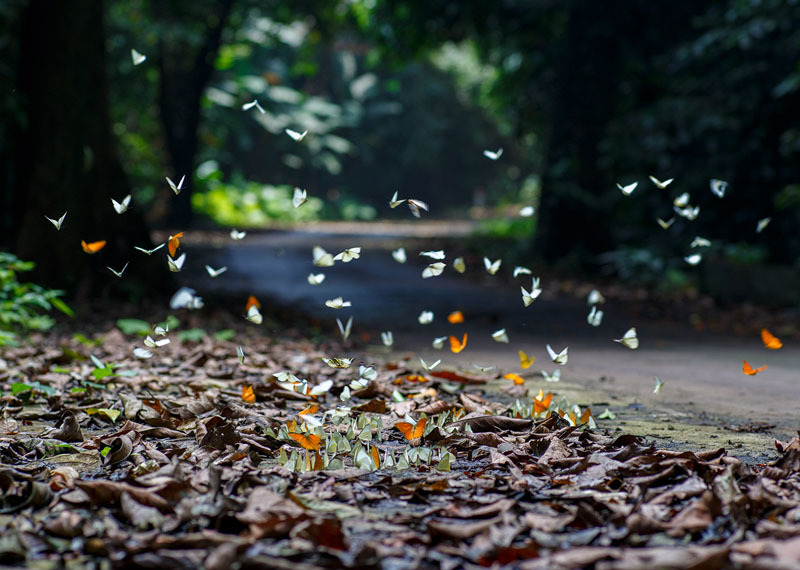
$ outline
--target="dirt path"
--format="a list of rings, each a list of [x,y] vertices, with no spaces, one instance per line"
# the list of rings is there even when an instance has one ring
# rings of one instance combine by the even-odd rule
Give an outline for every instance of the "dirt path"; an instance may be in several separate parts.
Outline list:
[[[354,316],[354,336],[366,331],[392,330],[396,349],[457,366],[496,365],[502,371],[519,371],[518,348],[537,357],[529,372],[557,368],[548,360],[545,343],[559,350],[569,345],[569,359],[559,384],[548,384],[539,376],[532,377],[528,385],[557,391],[592,407],[596,415],[608,406],[627,431],[700,447],[738,447],[755,459],[772,448],[773,438],[787,439],[798,429],[800,349],[789,345],[778,351],[767,351],[757,339],[696,332],[687,325],[633,319],[625,308],[609,302],[603,307],[607,315],[599,328],[590,327],[585,320],[588,309],[583,300],[558,296],[543,282],[544,294],[528,308],[523,307],[518,286],[500,282],[474,263],[463,276],[448,267],[440,278],[422,279],[420,273],[426,261],[417,252],[430,248],[430,240],[445,232],[468,233],[469,225],[416,226],[398,223],[385,235],[386,226],[331,225],[300,231],[252,233],[239,243],[219,236],[189,245],[191,268],[180,275],[201,294],[216,292],[252,294],[296,307],[329,321]],[[311,249],[318,244],[334,254],[347,247],[362,246],[362,257],[355,261],[320,270],[311,264]],[[469,347],[459,355],[432,350],[431,339],[457,331],[469,332]],[[611,341],[635,325],[642,345],[635,352]],[[327,309],[323,301],[339,296],[354,303],[350,312]],[[201,267],[205,264],[229,267],[224,279],[209,279]],[[745,376],[740,369],[744,358],[756,367],[768,362],[769,368],[757,376]],[[455,327],[446,323],[446,315],[457,308],[466,314],[467,324]],[[390,251],[401,245],[407,249],[409,262],[401,265],[392,259]],[[505,327],[511,340],[509,345],[492,342],[490,332]],[[314,288],[305,279],[311,271],[327,273],[325,283]],[[426,326],[418,325],[417,316],[423,309],[435,312],[435,322]],[[660,394],[653,394],[656,375],[665,381]],[[517,280],[528,288],[530,278]]]

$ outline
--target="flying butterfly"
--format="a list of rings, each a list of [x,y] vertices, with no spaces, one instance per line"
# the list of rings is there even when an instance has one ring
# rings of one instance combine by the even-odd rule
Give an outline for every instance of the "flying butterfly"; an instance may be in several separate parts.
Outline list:
[[[174,235],[170,235],[167,243],[168,245],[169,256],[174,258],[177,250],[180,245],[180,240],[183,236],[185,232],[179,232]]]
[[[122,214],[127,211],[131,201],[131,194],[125,196],[121,202],[118,202],[112,198],[112,205],[117,214]]]
[[[535,208],[532,206],[524,206],[524,207],[520,209],[519,214],[522,217],[531,217],[533,216],[535,212]]]
[[[463,257],[459,257],[455,258],[452,265],[455,270],[459,273],[462,274],[465,272],[466,268],[465,262]]]
[[[724,181],[717,179],[710,179],[710,188],[713,194],[720,198],[723,198],[728,187],[728,183]]]
[[[195,295],[196,291],[188,287],[181,287],[172,297],[170,301],[170,308],[174,310],[183,308],[192,309],[201,309],[204,305],[202,298]]]
[[[595,305],[593,305],[587,317],[587,322],[592,326],[597,327],[601,324],[604,313],[602,310],[598,310]]]
[[[770,216],[765,218],[761,219],[757,222],[756,233],[761,233],[767,226],[770,222],[771,220]]]
[[[436,337],[432,342],[432,347],[437,350],[441,350],[444,346],[444,342],[449,338],[446,336],[442,337]]]
[[[245,355],[243,349],[240,345],[237,345],[236,349],[237,357],[238,360],[241,365],[244,365],[245,357]]]
[[[162,248],[167,244],[163,243],[150,250],[136,246],[134,246],[134,249],[138,250],[148,255],[151,255]]]
[[[396,191],[391,199],[389,203],[390,208],[394,209],[407,200],[403,199],[398,199],[398,192]]]
[[[443,250],[438,250],[434,251],[423,251],[419,253],[420,256],[424,256],[436,260],[441,260],[445,259],[446,255]]]
[[[66,217],[67,213],[66,211],[61,217],[57,220],[50,218],[45,215],[44,217],[50,222],[52,223],[54,227],[59,231]]]
[[[404,422],[398,422],[394,424],[394,427],[398,429],[408,441],[421,438],[424,434],[424,431],[428,420],[427,416],[419,419],[416,423]]]
[[[555,382],[559,382],[561,377],[561,369],[557,369],[551,374],[544,370],[541,370],[541,373],[545,381],[554,383]]]
[[[327,357],[323,357],[320,359],[332,368],[341,369],[345,369],[349,368],[352,363],[353,358],[337,358],[333,357],[329,358]]]
[[[689,248],[704,247],[710,247],[712,242],[708,239],[696,236],[691,243]]]
[[[671,217],[669,220],[665,221],[660,218],[657,218],[657,222],[662,229],[669,229],[675,222],[675,218]]]
[[[286,128],[285,133],[296,142],[301,142],[305,138],[308,133],[308,130],[306,130],[301,133],[288,128]]]
[[[389,347],[393,346],[394,340],[392,331],[385,331],[380,333],[382,342],[384,346]]]
[[[673,206],[677,208],[681,208],[685,207],[689,204],[690,198],[689,194],[686,191],[678,196],[673,200]]]
[[[489,260],[487,257],[483,257],[483,261],[485,269],[489,274],[494,275],[496,274],[500,267],[503,259],[498,259],[494,261]]]
[[[133,65],[137,66],[143,63],[147,59],[146,55],[139,52],[135,49],[131,49],[131,57]]]
[[[249,321],[257,325],[263,324],[263,317],[259,310],[259,308],[255,305],[251,305],[247,311],[245,318]]]
[[[452,311],[447,317],[448,322],[451,324],[459,324],[464,322],[465,320],[463,313],[460,311]]]
[[[413,216],[417,218],[421,218],[421,210],[429,211],[428,204],[422,201],[414,199],[407,199],[407,204]]]
[[[518,277],[519,275],[532,274],[532,270],[528,268],[523,266],[516,266],[513,271],[513,277]]]
[[[107,266],[107,270],[108,268],[116,277],[121,278],[122,276],[129,264],[127,262],[119,272],[115,270],[109,266]]]
[[[461,352],[466,347],[468,336],[465,332],[461,341],[454,336],[449,336],[450,346],[452,352],[457,354]]]
[[[698,265],[702,259],[702,254],[696,253],[698,254],[687,255],[689,256],[684,257],[684,261],[688,264],[694,266]]]
[[[587,297],[587,304],[590,305],[602,304],[606,302],[605,297],[601,294],[599,290],[594,289],[590,291]]]
[[[762,328],[761,333],[762,342],[764,343],[765,347],[772,350],[776,350],[782,348],[783,345],[781,340],[768,331],[766,328]]]
[[[745,360],[743,362],[743,373],[751,376],[755,375],[767,368],[766,364],[760,367],[755,369]]]
[[[337,325],[342,336],[344,342],[348,339],[350,334],[353,322],[353,317],[351,316],[348,320],[345,326],[339,318],[336,319]]]
[[[523,385],[524,383],[524,379],[519,375],[515,373],[508,373],[503,376],[503,378],[508,379],[513,381],[515,385]]]
[[[231,239],[238,241],[242,240],[246,235],[246,231],[239,231],[236,229],[232,229],[229,235],[230,235]]]
[[[433,311],[422,311],[418,317],[418,321],[421,325],[425,325],[429,324],[433,321],[434,315]]]
[[[653,393],[659,393],[664,383],[659,377],[654,377],[655,379],[655,384],[654,388]]]
[[[567,363],[568,359],[568,346],[559,353],[556,353],[548,343],[546,349],[552,361],[557,364],[563,365]]]
[[[107,242],[104,240],[93,242],[88,243],[82,240],[81,243],[83,251],[88,254],[94,254],[101,250],[105,246]]]
[[[392,251],[392,256],[395,261],[399,263],[405,263],[407,260],[407,255],[405,249],[402,247]]]
[[[351,306],[351,301],[344,301],[341,296],[336,298],[325,301],[325,305],[330,308],[335,309],[340,309]]]
[[[419,358],[422,368],[426,370],[426,371],[430,371],[432,370],[441,363],[440,359],[430,364],[426,363],[425,359]]]
[[[255,403],[256,399],[253,387],[252,385],[243,385],[241,391],[241,399],[246,403],[251,404]]]
[[[170,344],[171,340],[167,338],[160,339],[155,341],[151,336],[147,335],[143,342],[148,348],[159,348],[168,344]]]
[[[425,267],[422,272],[422,278],[425,279],[438,276],[442,274],[446,266],[443,262],[435,262]]]
[[[494,161],[498,160],[502,155],[503,153],[503,148],[498,148],[498,151],[483,150],[483,155],[487,158]]]
[[[680,216],[688,220],[693,221],[699,216],[700,206],[693,207],[689,206],[682,208],[676,206],[672,209]]]
[[[314,246],[312,250],[312,258],[314,266],[322,267],[326,267],[333,266],[335,263],[332,255],[319,246]]]
[[[675,180],[671,178],[666,180],[662,181],[655,177],[651,175],[652,176],[649,176],[650,181],[660,189],[664,189]]]
[[[542,291],[539,285],[540,284],[539,279],[534,277],[532,283],[532,287],[530,291],[528,291],[522,286],[520,286],[522,295],[522,300],[525,307],[527,307],[531,304],[541,295]]]
[[[526,354],[523,350],[518,350],[518,354],[520,362],[520,366],[522,369],[526,369],[530,367],[535,361],[535,356],[530,356]]]
[[[310,272],[306,279],[310,285],[318,285],[322,283],[325,279],[326,275],[322,273],[316,274]]]
[[[510,342],[505,328],[492,332],[491,337],[492,339],[499,343],[503,343],[507,344]]]
[[[183,175],[177,185],[169,177],[165,177],[166,180],[170,188],[171,188],[175,195],[178,195],[182,189],[185,179],[185,175]]]
[[[174,259],[167,255],[168,267],[171,272],[180,272],[184,264],[186,257],[186,253],[184,253],[176,259]]]
[[[621,190],[623,194],[627,196],[631,195],[638,185],[638,182],[636,182],[626,185],[622,185],[618,183],[617,182],[617,187]]]
[[[630,349],[637,349],[639,346],[639,340],[637,336],[636,328],[632,327],[626,331],[622,338],[618,339],[612,339],[616,342],[621,344]]]
[[[153,353],[145,348],[135,347],[133,350],[134,355],[138,358],[143,359],[148,359],[152,357]]]
[[[261,106],[256,98],[252,101],[242,105],[242,110],[247,111],[254,107],[262,114],[266,113],[262,106]]]
[[[208,274],[211,278],[215,278],[227,271],[227,267],[225,266],[222,267],[218,269],[214,269],[208,265],[205,265],[205,268]]]
[[[292,203],[294,208],[298,208],[302,205],[307,202],[308,198],[307,190],[296,187],[294,189]]]
[[[334,256],[333,259],[335,261],[342,261],[343,263],[347,263],[353,260],[360,258],[361,251],[361,247],[355,247],[351,248],[348,248]]]

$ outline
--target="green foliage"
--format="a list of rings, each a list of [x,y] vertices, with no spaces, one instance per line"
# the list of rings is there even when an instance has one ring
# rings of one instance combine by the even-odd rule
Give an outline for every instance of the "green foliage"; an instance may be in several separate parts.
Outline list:
[[[30,271],[34,268],[34,263],[20,260],[13,254],[0,251],[0,346],[17,344],[16,336],[19,331],[47,330],[55,324],[54,319],[45,313],[50,311],[54,308],[69,316],[74,316],[73,310],[60,298],[64,291],[47,289],[35,283],[20,282],[19,274]]]
[[[145,336],[151,333],[151,329],[150,324],[143,320],[130,318],[121,318],[116,321],[117,328],[124,334],[136,334],[141,336]]]
[[[178,333],[178,338],[180,342],[201,342],[208,332],[204,329],[198,328],[192,328],[190,329],[183,330]]]

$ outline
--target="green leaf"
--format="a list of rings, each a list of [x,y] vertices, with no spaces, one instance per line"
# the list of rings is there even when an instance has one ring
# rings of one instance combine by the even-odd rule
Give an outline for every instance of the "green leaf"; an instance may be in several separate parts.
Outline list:
[[[83,345],[91,348],[100,345],[102,341],[100,339],[96,340],[91,339],[84,335],[80,333],[76,333],[72,338]],[[85,359],[81,354],[79,360]],[[65,349],[65,352],[69,349]],[[69,352],[74,352],[73,350]]]
[[[120,416],[122,412],[118,410],[107,408],[88,408],[85,410],[88,415],[93,415],[95,414],[103,416],[109,419],[113,422],[116,422],[116,419]]]
[[[96,383],[88,380],[82,379],[81,384],[86,387],[90,387],[96,389],[104,390],[107,387],[103,384]],[[98,369],[101,370],[107,370],[105,369]],[[97,372],[97,370],[94,371]]]
[[[16,395],[22,392],[32,390],[32,386],[25,383],[16,382],[11,384],[11,391],[12,395]]]
[[[53,373],[71,374],[71,371],[69,368],[60,366],[52,366],[50,370]]]
[[[100,451],[100,455],[103,457],[106,457],[110,451],[110,446],[106,446]]]
[[[92,354],[90,354],[90,358],[95,366],[98,368],[106,368],[106,365],[102,361]]]
[[[82,387],[73,387],[70,391],[71,394],[86,393],[87,391],[87,389]]]
[[[613,420],[617,417],[615,413],[606,408],[601,414],[597,416],[597,419],[606,419]]]
[[[193,328],[178,332],[178,337],[181,342],[198,342],[202,340],[208,333],[203,329],[197,328]]]
[[[144,336],[150,334],[151,330],[149,323],[140,319],[126,318],[116,320],[116,325],[119,330],[125,334],[138,334]]]
[[[51,297],[50,301],[52,305],[63,313],[70,317],[74,317],[75,313],[66,303],[57,297]]]
[[[227,341],[232,339],[235,335],[235,331],[232,329],[225,329],[218,331],[213,335],[216,340],[221,341]]]
[[[92,371],[92,374],[95,380],[100,380],[107,377],[114,375],[113,368],[109,367],[97,368]]]

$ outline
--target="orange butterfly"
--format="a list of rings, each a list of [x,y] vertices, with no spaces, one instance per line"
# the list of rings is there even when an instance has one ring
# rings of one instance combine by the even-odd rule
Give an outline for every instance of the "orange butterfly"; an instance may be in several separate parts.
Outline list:
[[[769,332],[765,327],[761,331],[761,337],[764,344],[766,348],[774,350],[780,349],[783,345],[780,339],[775,336]]]
[[[245,312],[248,312],[252,306],[254,306],[259,309],[260,309],[260,303],[255,296],[251,295],[250,295],[247,302],[245,310]]]
[[[373,446],[370,451],[370,454],[376,467],[376,468],[380,468],[380,459],[379,452],[377,448],[378,447]]]
[[[182,238],[185,232],[180,232],[174,235],[170,235],[168,241],[168,248],[170,256],[174,258],[177,250],[180,245],[180,238]]]
[[[545,395],[541,389],[539,393],[535,398],[533,403],[534,405],[533,411],[535,415],[546,411],[549,407],[552,401],[552,394],[553,393],[549,392]]]
[[[243,401],[250,404],[255,403],[256,398],[254,392],[252,385],[242,386],[241,396]]]
[[[297,413],[301,415],[310,414],[314,414],[318,412],[319,408],[319,406],[315,404],[314,404],[310,406]]]
[[[467,333],[464,333],[462,341],[459,341],[455,336],[449,336],[450,346],[452,353],[460,353],[465,347],[467,343],[467,339],[468,337]]]
[[[503,378],[508,379],[513,381],[515,385],[520,385],[524,384],[524,379],[519,375],[515,373],[508,373],[503,376]]]
[[[448,315],[447,319],[450,324],[456,324],[463,323],[465,319],[463,313],[460,311],[454,311]]]
[[[394,427],[401,431],[405,438],[409,441],[422,437],[426,425],[428,420],[426,416],[416,422],[416,425],[406,422],[401,422],[395,423]]]
[[[101,250],[105,246],[107,242],[104,240],[88,243],[82,240],[81,243],[84,252],[88,254],[94,254]]]
[[[745,360],[744,361],[743,367],[743,371],[746,375],[750,375],[752,376],[766,369],[768,365],[764,365],[754,370],[751,365]]]
[[[318,449],[321,442],[321,437],[317,435],[313,434],[289,433],[288,435],[295,441],[301,445],[304,448],[311,451],[315,451]]]

